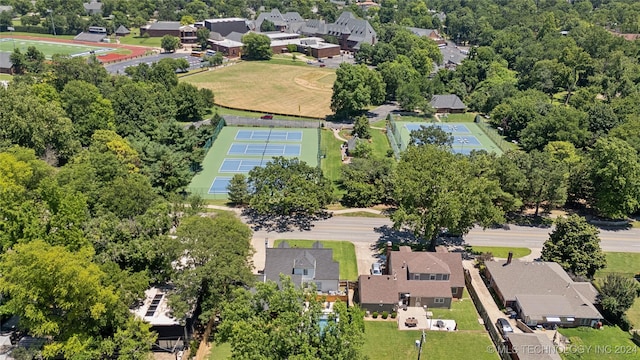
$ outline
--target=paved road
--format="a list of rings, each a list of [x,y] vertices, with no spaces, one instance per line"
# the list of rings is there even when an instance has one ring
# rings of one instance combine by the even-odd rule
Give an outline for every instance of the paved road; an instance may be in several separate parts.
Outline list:
[[[264,268],[265,247],[264,243],[267,238],[271,247],[274,239],[338,240],[352,241],[356,247],[358,262],[359,273],[366,274],[372,262],[377,261],[373,256],[376,243],[390,241],[399,241],[411,239],[411,234],[391,230],[391,221],[386,218],[367,218],[340,216],[335,216],[327,220],[315,222],[310,231],[269,232],[261,230],[253,233],[253,245],[256,250],[254,261],[256,269]],[[464,238],[465,243],[479,246],[526,247],[534,249],[536,256],[548,237],[553,228],[539,228],[511,225],[510,230],[473,228]],[[640,252],[640,229],[630,229],[617,231],[601,230],[600,234],[602,250],[610,252]]]
[[[150,65],[154,63],[159,61],[164,58],[175,58],[173,59],[185,58],[189,62],[190,66],[189,70],[193,70],[197,69],[201,67],[201,59],[197,57],[190,56],[190,54],[182,52],[180,53],[165,53],[143,57],[126,61],[105,65],[105,69],[112,74],[124,74],[124,70],[128,67],[132,66],[136,66],[143,63]]]

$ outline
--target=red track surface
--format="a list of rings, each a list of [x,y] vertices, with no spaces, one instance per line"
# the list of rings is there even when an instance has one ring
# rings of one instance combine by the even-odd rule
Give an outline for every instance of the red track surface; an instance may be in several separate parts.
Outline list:
[[[26,36],[18,35],[13,38],[20,39],[24,39],[38,41],[69,43],[85,45],[95,47],[104,47],[121,49],[125,49],[132,52],[129,54],[120,54],[110,53],[98,56],[97,58],[103,63],[108,63],[126,60],[141,57],[148,51],[152,50],[152,48],[139,46],[114,44],[112,43],[102,43],[86,42],[66,39],[32,36]]]

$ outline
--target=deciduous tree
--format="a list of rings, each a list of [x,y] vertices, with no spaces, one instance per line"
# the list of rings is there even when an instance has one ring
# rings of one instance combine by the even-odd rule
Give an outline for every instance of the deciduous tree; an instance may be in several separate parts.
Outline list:
[[[433,145],[439,147],[447,148],[451,148],[454,140],[453,136],[450,133],[446,132],[437,126],[430,126],[420,125],[419,130],[412,130],[410,133],[410,145],[418,146],[423,145]]]
[[[607,315],[617,321],[621,319],[626,311],[631,308],[635,300],[640,294],[640,286],[635,279],[616,273],[610,273],[599,283],[600,303]]]
[[[263,34],[253,33],[248,33],[242,37],[243,48],[242,51],[244,57],[248,60],[268,60],[272,57],[273,53],[270,44],[270,38]]]
[[[356,136],[362,139],[369,139],[371,138],[369,121],[366,116],[362,115],[356,118],[354,123],[354,127],[352,133],[352,135]]]
[[[600,240],[597,228],[587,223],[585,219],[577,215],[572,215],[567,218],[558,218],[556,221],[556,228],[551,234],[549,239],[545,242],[542,251],[542,260],[556,262],[561,265],[563,269],[576,275],[592,278],[596,271],[606,266],[606,258],[600,246]]]
[[[165,51],[166,52],[174,52],[180,45],[180,39],[177,37],[170,35],[164,35],[161,40],[161,46]]]
[[[249,200],[249,191],[245,174],[235,174],[231,179],[227,188],[229,201],[235,205],[245,205]]]

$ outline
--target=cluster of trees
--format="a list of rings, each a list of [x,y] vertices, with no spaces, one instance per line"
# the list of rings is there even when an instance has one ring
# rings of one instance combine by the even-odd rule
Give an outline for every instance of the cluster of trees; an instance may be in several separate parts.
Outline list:
[[[255,292],[239,289],[233,293],[232,300],[226,303],[221,313],[222,321],[218,328],[219,341],[231,343],[232,358],[276,359],[363,359],[362,348],[364,341],[364,312],[357,305],[347,308],[346,304],[338,301],[334,305],[332,314],[322,315],[323,301],[317,295],[314,287],[303,289],[294,285],[289,277],[282,274],[280,284],[271,281],[257,284]]]
[[[134,318],[129,309],[138,305],[149,285],[171,283],[176,291],[169,299],[176,317],[181,318],[193,310],[196,300],[202,305],[202,319],[208,319],[235,287],[252,283],[250,229],[234,216],[221,214],[212,219],[188,216],[198,212],[201,204],[197,197],[185,199],[182,192],[204,157],[203,143],[210,137],[219,118],[213,118],[213,125],[186,128],[181,122],[199,121],[212,104],[213,93],[177,81],[176,70],[182,66],[178,60],[166,59],[150,66],[145,64],[127,69],[128,76],[110,76],[94,57],[88,59],[55,56],[48,63],[35,48],[23,54],[19,50],[12,54],[20,71],[7,88],[0,88],[0,186],[0,268],[3,273],[0,290],[5,297],[0,313],[20,315],[19,328],[28,334],[48,339],[42,357],[145,359],[156,337],[148,325]],[[175,236],[168,236],[171,228],[177,228]]]

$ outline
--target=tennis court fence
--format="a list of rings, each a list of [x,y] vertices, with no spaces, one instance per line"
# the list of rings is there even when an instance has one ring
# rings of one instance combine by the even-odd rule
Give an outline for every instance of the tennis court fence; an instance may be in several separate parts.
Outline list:
[[[269,120],[257,118],[245,117],[234,115],[223,115],[226,125],[233,126],[244,126],[267,127],[292,128],[314,128],[321,127],[324,121],[320,120],[287,120],[273,119]]]
[[[504,152],[511,150],[509,146],[502,136],[493,128],[485,122],[483,118],[477,114],[474,121],[485,134]]]
[[[205,155],[207,154],[213,143],[217,138],[222,129],[226,124],[225,123],[225,119],[223,118],[222,117],[216,126],[212,135],[205,143],[204,147],[205,151]]]

